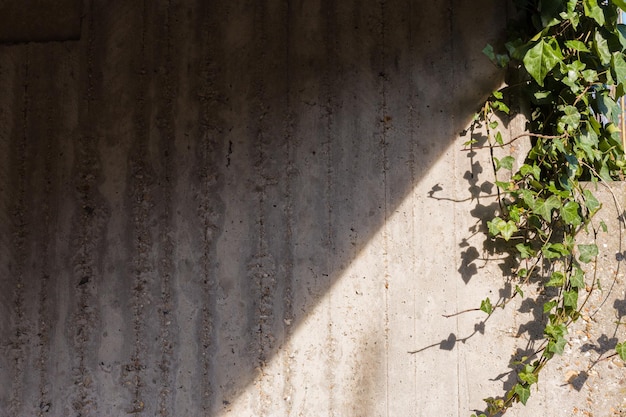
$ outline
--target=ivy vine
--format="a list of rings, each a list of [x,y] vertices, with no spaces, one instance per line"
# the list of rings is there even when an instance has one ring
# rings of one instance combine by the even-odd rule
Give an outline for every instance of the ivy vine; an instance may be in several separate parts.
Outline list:
[[[490,236],[514,255],[518,262],[513,272],[517,281],[513,297],[525,297],[522,288],[530,282],[539,283],[548,295],[541,312],[547,319],[543,332],[544,340],[535,353],[517,362],[517,382],[503,397],[486,399],[488,412],[477,417],[500,415],[517,402],[526,404],[531,394],[531,387],[538,382],[540,372],[551,358],[564,351],[569,326],[580,317],[581,309],[596,284],[592,278],[586,276],[584,265],[595,260],[599,252],[596,244],[577,244],[577,234],[589,231],[592,219],[602,206],[584,182],[605,183],[624,179],[626,162],[619,124],[622,110],[618,103],[626,91],[626,25],[619,23],[619,15],[626,10],[626,0],[514,0],[518,17],[510,22],[506,41],[501,51],[489,45],[483,51],[495,64],[508,70],[508,83],[489,97],[475,117],[472,127],[486,133],[498,191],[499,212],[487,224]],[[494,157],[494,148],[503,147],[523,138],[530,139],[531,147],[519,169],[514,169],[515,160],[512,156]],[[526,114],[526,132],[505,142],[500,120],[520,112]],[[503,307],[511,298],[494,304],[486,297],[479,309],[490,315],[499,307]],[[626,361],[626,342],[617,344],[614,354]],[[473,138],[465,144],[475,149],[478,145]]]

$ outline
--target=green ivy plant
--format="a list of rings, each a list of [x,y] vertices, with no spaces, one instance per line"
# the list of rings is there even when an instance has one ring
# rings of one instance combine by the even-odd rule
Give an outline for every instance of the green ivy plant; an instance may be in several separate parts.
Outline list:
[[[531,394],[531,387],[538,382],[540,372],[550,359],[564,351],[569,325],[579,318],[581,309],[596,284],[593,279],[586,276],[583,265],[594,261],[599,254],[596,244],[577,244],[577,234],[589,231],[592,219],[602,205],[585,184],[624,179],[626,164],[619,126],[621,107],[617,104],[626,91],[626,25],[619,23],[619,14],[626,9],[626,0],[517,0],[518,17],[509,24],[508,40],[500,51],[489,45],[483,51],[495,64],[508,70],[508,84],[492,94],[476,115],[472,127],[486,133],[498,189],[499,212],[486,223],[491,237],[512,253],[517,261],[514,273],[517,283],[513,296],[525,297],[522,288],[530,282],[541,285],[547,298],[540,311],[547,319],[543,332],[544,339],[534,354],[517,361],[517,382],[503,397],[486,399],[488,417],[503,413],[516,402],[526,404]],[[511,156],[494,157],[494,148],[506,146],[523,138],[530,138],[531,148],[519,169],[514,170],[515,159]],[[526,132],[505,142],[501,129],[502,121],[513,112],[526,114]],[[503,307],[511,298],[493,305],[488,297],[479,308],[490,315],[499,307]],[[617,345],[615,354],[626,360],[626,342]],[[466,145],[477,149],[477,141],[473,138]]]

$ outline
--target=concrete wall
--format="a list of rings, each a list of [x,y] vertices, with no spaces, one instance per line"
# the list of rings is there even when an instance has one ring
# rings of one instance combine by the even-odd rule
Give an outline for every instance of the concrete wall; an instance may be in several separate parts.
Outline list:
[[[459,339],[472,331],[477,317],[442,319],[440,315],[476,306],[490,288],[499,288],[502,276],[486,274],[468,242],[481,238],[479,215],[491,202],[477,197],[491,189],[478,157],[462,152],[460,135],[480,100],[500,83],[501,77],[480,52],[486,42],[497,40],[507,9],[501,0],[276,1],[123,0],[85,0],[80,41],[0,45],[0,416],[462,416],[482,406],[481,397],[502,393],[501,380],[488,381],[509,364],[505,345],[480,342],[481,334],[461,345]]]

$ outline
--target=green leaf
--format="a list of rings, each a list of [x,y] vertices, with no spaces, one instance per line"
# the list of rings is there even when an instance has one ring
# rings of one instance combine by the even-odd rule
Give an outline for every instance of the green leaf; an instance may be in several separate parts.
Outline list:
[[[600,31],[596,30],[594,36],[594,48],[603,65],[608,65],[611,60],[611,53],[608,46],[608,42],[601,33]]]
[[[598,78],[597,73],[597,71],[590,69],[588,69],[581,72],[583,78],[586,82],[591,83],[595,82]]]
[[[515,246],[518,251],[520,254],[521,259],[525,259],[533,257],[535,253],[531,248],[531,247],[522,243],[520,243]]]
[[[493,311],[493,307],[489,298],[488,296],[486,299],[481,301],[480,310],[488,314],[491,314]]]
[[[570,283],[573,288],[585,288],[584,276],[584,272],[579,268],[575,268],[574,271],[570,277]]]
[[[604,233],[606,233],[608,230],[606,223],[604,221],[600,221],[600,226]]]
[[[483,49],[482,51],[484,55],[486,55],[492,62],[496,63],[496,61],[495,52],[493,46],[489,44],[487,44]]]
[[[514,388],[514,391],[517,396],[522,404],[526,405],[526,403],[530,396],[530,389],[527,387],[525,387],[520,384],[516,384]]]
[[[503,145],[503,140],[502,135],[500,131],[499,130],[496,134],[495,139],[496,141],[499,145]]]
[[[622,50],[626,49],[626,25],[622,24],[618,24],[617,27],[617,31],[618,39],[622,47]]]
[[[576,40],[567,40],[565,43],[566,46],[579,52],[590,52],[590,51],[584,43],[580,41]]]
[[[546,244],[542,249],[542,253],[546,259],[557,259],[569,255],[569,251],[564,245],[556,243],[558,244]]]
[[[618,124],[618,120],[621,113],[621,110],[618,104],[613,100],[608,91],[604,91],[597,95],[597,102],[599,111],[604,115],[611,121]],[[606,127],[607,131],[612,129],[609,123]]]
[[[551,278],[550,279],[545,285],[547,287],[560,287],[564,284],[565,280],[565,277],[563,273],[556,271],[551,274]]]
[[[553,301],[555,300],[544,303],[543,308],[543,313],[545,314],[549,312],[555,307],[558,305],[557,301]]]
[[[497,101],[493,101],[492,104],[493,108],[506,114],[510,114],[510,110],[508,106],[504,103],[500,101],[496,100]]]
[[[573,201],[570,201],[563,206],[562,205],[560,212],[561,212],[561,216],[566,223],[575,227],[581,225],[582,221],[579,215],[579,211],[580,207],[579,204]]]
[[[616,345],[616,351],[620,358],[624,361],[626,361],[626,342],[621,342]]]
[[[519,295],[522,297],[524,297],[524,293],[523,292],[519,286],[520,285],[516,285],[515,288],[515,293],[521,294]]]
[[[506,221],[499,217],[495,217],[495,218],[487,223],[490,233],[493,237],[500,235],[507,241],[511,238],[514,233],[518,230],[516,225],[512,220]]]
[[[558,125],[560,133],[566,131],[570,132],[576,129],[580,122],[581,116],[577,109],[571,105],[566,106],[559,106],[559,110],[563,111],[563,115],[559,120]]]
[[[508,170],[512,170],[513,164],[515,160],[515,158],[511,156],[506,156],[500,160],[500,166]]]
[[[528,72],[540,86],[544,85],[544,80],[547,74],[563,59],[557,40],[553,38],[547,42],[543,39],[539,40],[525,55],[523,59],[524,66]]]
[[[612,67],[615,73],[617,83],[622,83],[626,82],[626,63],[621,52],[615,52],[612,56]]]
[[[552,354],[556,354],[560,355],[563,353],[565,345],[566,345],[566,341],[563,337],[559,337],[555,340],[551,340],[548,344],[548,346],[547,350]]]
[[[593,244],[583,245],[585,244],[579,244],[578,247],[580,255],[579,258],[580,262],[584,263],[588,263],[592,261],[599,253],[597,245]]]
[[[587,129],[585,128],[580,135],[576,136],[575,139],[578,145],[585,153],[589,160],[593,161],[600,159],[601,155],[598,149],[598,137],[596,133],[591,129]]]
[[[534,372],[534,367],[527,365],[526,368],[530,368],[531,369],[526,369],[518,374],[519,379],[523,382],[529,385],[530,385],[534,384],[538,382],[538,378],[536,374]]]
[[[585,205],[590,212],[592,214],[596,212],[601,206],[600,202],[599,202],[593,194],[588,190],[584,190],[583,192],[585,199]]]
[[[491,235],[495,237],[499,235],[500,233],[500,229],[499,225],[500,225],[505,222],[504,220],[499,217],[496,217],[492,220],[487,222],[488,228]]]
[[[566,291],[563,295],[563,305],[567,307],[569,307],[576,310],[578,298],[578,290],[568,290],[570,291]]]
[[[598,24],[598,25],[603,26],[605,22],[604,14],[602,10],[598,5],[596,0],[583,0],[584,8],[584,12],[586,16],[594,19]]]
[[[532,208],[534,212],[543,217],[546,222],[550,222],[552,215],[552,210],[560,206],[560,202],[558,198],[554,195],[545,200],[538,198],[535,202],[534,206]]]
[[[493,64],[494,63],[497,67],[503,68],[507,65],[509,61],[509,57],[505,54],[499,54],[495,53],[494,49],[491,44],[487,44],[482,50],[483,54],[487,56]]]
[[[579,23],[580,18],[580,14],[575,11],[578,0],[567,0],[567,12],[563,12],[560,14],[561,18],[569,20],[575,30]]]

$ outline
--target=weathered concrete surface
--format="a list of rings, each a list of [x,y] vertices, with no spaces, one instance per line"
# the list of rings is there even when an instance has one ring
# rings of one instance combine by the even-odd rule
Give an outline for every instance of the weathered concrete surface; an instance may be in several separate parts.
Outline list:
[[[501,394],[502,382],[488,380],[506,368],[517,340],[500,331],[507,319],[495,319],[465,343],[456,342],[473,331],[477,315],[443,319],[441,315],[477,305],[488,291],[500,288],[501,274],[487,268],[473,270],[468,245],[480,245],[481,232],[473,229],[490,201],[476,198],[476,186],[489,193],[478,157],[460,151],[459,134],[481,99],[500,83],[500,76],[479,53],[486,42],[496,40],[506,8],[500,1],[329,1],[207,2],[198,0],[129,2],[85,0],[80,42],[0,46],[0,399],[0,416],[113,416],[463,416],[482,406],[481,397]]]
[[[2,21],[0,28],[0,42],[9,43],[62,41],[75,40],[79,39],[81,32],[81,19],[83,11],[83,0],[22,0],[18,1],[0,1],[0,14]]]

